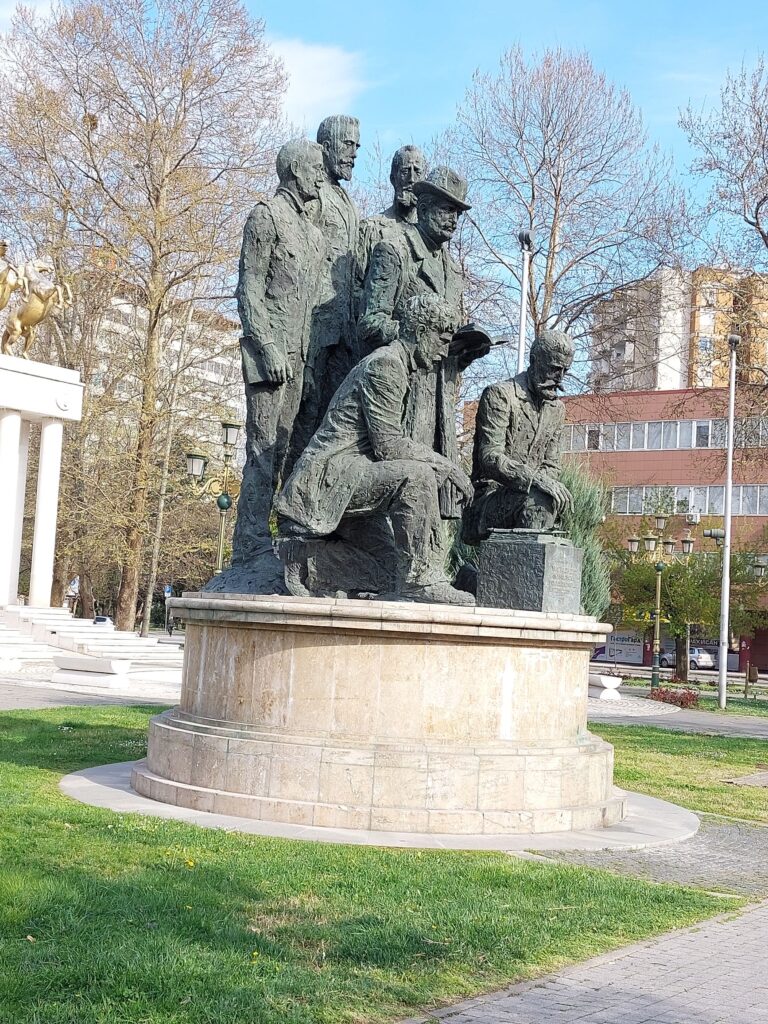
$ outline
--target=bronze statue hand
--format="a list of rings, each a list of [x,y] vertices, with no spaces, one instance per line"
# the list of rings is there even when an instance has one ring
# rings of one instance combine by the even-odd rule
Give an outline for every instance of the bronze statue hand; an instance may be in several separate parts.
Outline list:
[[[543,491],[551,496],[554,502],[554,511],[557,519],[572,505],[572,497],[569,491],[557,480],[547,475],[543,474],[534,480],[534,484]]]
[[[449,350],[449,354],[458,360],[460,369],[463,369],[475,360],[488,354],[492,345],[490,337],[483,331],[477,328],[474,323],[468,323],[455,332]]]
[[[262,353],[265,375],[271,383],[284,384],[293,379],[293,372],[285,353],[276,344],[268,344],[263,346]]]

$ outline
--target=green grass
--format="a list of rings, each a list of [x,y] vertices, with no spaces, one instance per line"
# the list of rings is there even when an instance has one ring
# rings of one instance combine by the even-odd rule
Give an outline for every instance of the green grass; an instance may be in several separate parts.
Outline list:
[[[739,686],[730,685],[727,700],[727,707],[723,713],[718,705],[717,688],[716,683],[706,683],[702,684],[690,683],[691,688],[697,689],[699,693],[699,706],[690,710],[701,710],[713,712],[762,717],[768,716],[768,694],[763,690],[747,699],[743,698],[743,684]],[[650,679],[634,678],[629,678],[622,681],[622,686],[648,688],[650,684]],[[661,685],[675,689],[685,688],[683,684],[673,684],[662,676]]]
[[[718,707],[718,697],[701,692],[699,699],[699,708],[691,710],[701,710],[719,713],[764,717],[768,716],[768,699],[762,696],[755,698],[751,697],[747,699],[729,693],[727,697],[727,705],[724,712]],[[768,759],[768,752],[765,757]]]
[[[176,822],[99,810],[66,799],[56,788],[61,774],[84,766],[141,757],[150,709],[110,707],[0,713],[0,1021],[5,1024],[318,1024],[397,1020],[418,1007],[433,1006],[483,991],[739,905],[693,890],[657,885],[583,869],[516,860],[500,854],[393,850],[288,842],[202,829]]]
[[[648,726],[616,726],[593,723],[589,728],[615,746],[615,781],[620,787],[658,797],[697,811],[735,817],[768,824],[768,789],[729,785],[726,780],[756,772],[758,765],[768,763],[768,744],[764,740],[735,738],[675,732]]]

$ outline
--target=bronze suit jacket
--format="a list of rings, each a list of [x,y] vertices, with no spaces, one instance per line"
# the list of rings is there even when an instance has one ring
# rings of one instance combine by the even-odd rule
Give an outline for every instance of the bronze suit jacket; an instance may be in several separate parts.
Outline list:
[[[397,241],[384,237],[373,249],[366,279],[358,324],[358,337],[364,353],[399,338],[399,324],[409,297],[426,292],[436,295],[455,312],[455,328],[461,323],[463,279],[461,272],[445,246],[435,255],[430,253],[417,226],[405,225]],[[459,461],[456,434],[456,389],[458,367],[456,358],[449,358],[433,371],[420,375],[411,391],[406,416],[406,426],[409,436],[455,462]],[[461,510],[454,498],[441,490],[441,513],[444,518],[460,518]]]

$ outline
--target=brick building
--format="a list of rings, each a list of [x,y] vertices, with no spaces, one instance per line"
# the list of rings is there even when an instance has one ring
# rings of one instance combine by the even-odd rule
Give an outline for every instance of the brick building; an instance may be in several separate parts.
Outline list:
[[[695,551],[713,550],[712,542],[703,538],[702,531],[708,527],[722,527],[724,497],[727,391],[722,388],[704,389],[654,390],[566,396],[567,422],[564,443],[565,458],[578,459],[607,484],[610,502],[606,530],[616,544],[633,535],[648,533],[652,514],[663,511],[670,517],[666,534],[679,540],[690,531],[696,542]],[[757,553],[768,552],[768,416],[759,416],[763,389],[743,386],[738,396],[732,513],[734,548]],[[748,657],[762,669],[768,669],[768,631],[759,630],[753,639],[741,638],[742,662]]]

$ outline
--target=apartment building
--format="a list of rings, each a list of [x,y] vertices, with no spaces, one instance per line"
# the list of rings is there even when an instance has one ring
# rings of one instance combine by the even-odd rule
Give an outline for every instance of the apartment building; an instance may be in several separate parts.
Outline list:
[[[591,387],[595,392],[677,390],[700,387],[722,387],[727,385],[728,335],[736,332],[743,338],[739,353],[740,375],[744,380],[763,380],[759,367],[765,366],[768,337],[768,276],[751,273],[738,273],[710,267],[700,267],[690,272],[663,268],[644,281],[618,291],[594,308],[590,353],[592,362]]]

